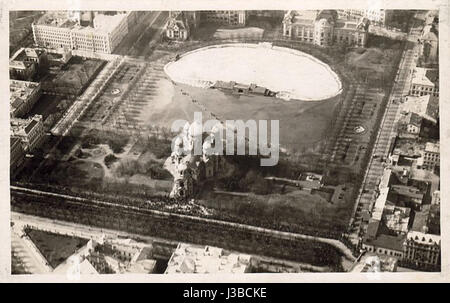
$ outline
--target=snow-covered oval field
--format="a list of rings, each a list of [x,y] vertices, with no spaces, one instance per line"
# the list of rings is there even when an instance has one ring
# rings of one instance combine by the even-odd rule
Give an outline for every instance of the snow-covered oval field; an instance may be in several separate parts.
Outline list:
[[[253,83],[259,86],[265,87],[273,91],[287,93],[291,99],[308,100],[321,100],[332,97],[340,93],[342,88],[339,78],[328,65],[309,55],[299,51],[287,48],[271,46],[266,44],[224,44],[201,48],[184,54],[176,61],[168,63],[165,67],[165,71],[173,81],[195,86],[204,87],[210,83],[218,80],[235,82],[248,85]]]

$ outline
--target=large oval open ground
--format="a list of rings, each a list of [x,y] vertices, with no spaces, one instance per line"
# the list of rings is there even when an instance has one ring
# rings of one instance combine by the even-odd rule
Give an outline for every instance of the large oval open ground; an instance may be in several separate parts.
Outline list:
[[[341,92],[342,86],[339,78],[329,66],[312,56],[297,50],[281,47],[277,47],[267,43],[254,44],[241,43],[237,44],[226,44],[209,46],[185,53],[178,60],[168,63],[165,67],[165,71],[173,81],[190,85],[204,87],[205,83],[219,81],[232,81],[248,85],[252,83],[269,89],[275,92],[282,92],[288,95],[291,99],[306,100],[321,100],[333,97]]]

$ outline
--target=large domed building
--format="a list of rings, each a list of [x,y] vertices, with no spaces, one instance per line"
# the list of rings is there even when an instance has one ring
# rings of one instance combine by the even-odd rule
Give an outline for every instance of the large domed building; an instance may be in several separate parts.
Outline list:
[[[226,161],[222,154],[215,149],[216,140],[212,132],[204,141],[205,133],[202,132],[201,125],[197,122],[193,122],[192,124],[186,123],[180,135],[174,141],[173,151],[170,157],[165,161],[164,168],[170,172],[174,178],[174,182],[172,190],[169,196],[175,199],[186,199],[192,197],[195,193],[199,185],[204,181],[215,176],[222,171],[226,170]],[[197,139],[204,143],[200,146],[201,149],[198,155],[195,146]]]

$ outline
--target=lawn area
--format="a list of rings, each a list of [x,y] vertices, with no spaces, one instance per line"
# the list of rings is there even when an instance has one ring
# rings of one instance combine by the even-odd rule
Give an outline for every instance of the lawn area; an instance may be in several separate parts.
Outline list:
[[[169,128],[175,120],[182,119],[192,122],[195,111],[202,112],[204,122],[211,118],[211,112],[222,120],[241,120],[246,121],[250,119],[257,120],[268,120],[270,126],[270,120],[279,120],[280,142],[281,147],[293,153],[315,152],[317,147],[321,144],[326,137],[329,126],[332,121],[334,109],[341,97],[340,95],[324,101],[293,101],[289,102],[274,98],[252,95],[232,95],[218,90],[197,88],[179,84],[172,87],[173,93],[172,97],[157,99],[156,103],[152,103],[152,110],[145,111],[145,120],[161,127]],[[203,107],[192,103],[192,99],[197,100]],[[182,93],[186,91],[188,95]]]
[[[55,268],[62,263],[79,249],[85,245],[89,241],[85,239],[58,234],[48,232],[34,229],[28,229],[25,231],[30,238],[39,250],[49,263],[52,268]]]
[[[209,192],[203,194],[197,203],[210,208],[220,210],[221,215],[228,216],[239,222],[262,226],[277,226],[283,230],[302,231],[309,233],[313,230],[323,232],[325,236],[332,235],[337,236],[344,231],[348,223],[351,213],[351,207],[353,204],[351,197],[352,191],[349,184],[346,190],[345,197],[338,203],[333,204],[328,201],[320,194],[312,194],[305,191],[293,188],[287,189],[287,193],[273,193],[265,195],[259,195],[251,193],[244,195],[239,195]]]
[[[85,190],[90,189],[100,193],[103,189],[106,193],[116,187],[130,186],[128,189],[131,193],[135,188],[130,185],[136,185],[137,193],[144,187],[151,193],[165,195],[169,192],[172,186],[172,177],[168,171],[163,168],[164,162],[171,152],[171,140],[156,137],[134,138],[127,136],[112,133],[108,131],[88,130],[75,127],[73,135],[63,137],[52,154],[45,158],[32,158],[28,167],[34,173],[23,173],[16,177],[18,181],[40,184],[51,184],[57,186],[70,187],[76,190]]]
[[[356,77],[360,79],[367,79],[367,82],[372,83],[372,87],[385,87],[390,80],[392,75],[396,70],[398,61],[402,51],[403,41],[390,39],[382,36],[370,35],[366,49],[359,48],[351,50],[346,54],[345,64],[354,72]]]
[[[84,59],[80,57],[72,57],[67,64],[60,67],[54,67],[54,70],[49,70],[42,83],[42,89],[45,91],[49,91],[60,94],[73,95],[78,95],[85,89],[105,64],[106,62],[102,60],[92,59]]]

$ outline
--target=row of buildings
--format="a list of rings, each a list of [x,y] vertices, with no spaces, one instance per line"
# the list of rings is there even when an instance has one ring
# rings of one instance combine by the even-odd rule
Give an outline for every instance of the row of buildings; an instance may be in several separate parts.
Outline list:
[[[20,167],[24,160],[26,153],[32,152],[40,144],[45,133],[42,115],[35,115],[24,119],[41,95],[41,88],[39,83],[26,81],[14,80],[10,80],[10,129],[11,133],[10,138],[10,172],[13,173]]]
[[[321,46],[328,46],[337,42],[344,43],[350,45],[365,46],[368,36],[369,19],[365,17],[360,18],[356,21],[350,17],[344,18],[335,10],[316,10],[306,11],[289,11],[285,13],[282,23],[282,32],[284,37],[290,38]],[[166,25],[166,37],[175,40],[186,40],[190,35],[192,29],[197,27],[201,22],[214,23],[229,26],[245,26],[247,21],[248,16],[253,11],[207,11],[201,12],[189,11],[179,12],[171,12],[169,19]]]
[[[396,258],[399,265],[415,269],[435,271],[439,270],[441,261],[440,212],[440,176],[439,111],[439,69],[432,67],[422,67],[419,59],[418,64],[412,71],[409,94],[401,100],[400,109],[401,115],[397,122],[397,128],[396,137],[390,151],[389,159],[384,163],[385,167],[384,172],[374,196],[374,201],[370,212],[365,213],[364,221],[367,227],[365,231],[362,246],[368,253]],[[424,56],[423,38],[419,38],[419,56]],[[425,25],[421,37],[428,36],[427,29],[429,21],[425,21]],[[434,16],[431,12],[428,16]]]
[[[361,18],[366,18],[373,24],[380,26],[386,26],[391,19],[393,18],[394,12],[393,10],[377,9],[338,9],[337,12],[340,19],[353,20],[361,20]]]
[[[40,68],[47,68],[53,65],[62,65],[68,62],[72,56],[72,50],[77,50],[98,53],[111,53],[122,40],[131,28],[137,24],[147,12],[142,11],[130,12],[59,11],[48,11],[36,22],[32,24],[33,37],[37,48],[21,48],[11,57],[9,63],[10,85],[10,106],[11,130],[10,143],[11,147],[10,160],[10,171],[12,175],[18,171],[26,156],[36,150],[42,142],[45,135],[43,116],[28,114],[42,94],[42,87],[40,83],[32,81]]]
[[[71,57],[71,52],[52,53],[52,51],[39,48],[21,48],[11,57],[9,63],[10,85],[10,124],[11,128],[10,143],[11,150],[10,157],[10,171],[13,176],[19,170],[25,158],[26,154],[30,154],[40,145],[45,134],[45,129],[42,115],[31,115],[30,112],[45,91],[39,82],[30,81],[36,75],[38,68],[47,68],[52,64],[65,64]]]
[[[362,244],[362,248],[369,253],[395,258],[401,266],[424,270],[439,270],[441,259],[441,241],[439,228],[435,227],[439,226],[440,210],[440,200],[427,201],[427,195],[432,187],[427,181],[401,173],[394,169],[385,169],[371,213],[366,214],[368,223],[366,232]],[[438,196],[440,192],[434,192],[434,196]]]
[[[300,264],[292,262],[229,251],[225,249],[217,247],[174,242],[162,240],[156,240],[151,243],[145,243],[129,239],[118,239],[107,237],[103,236],[95,240],[91,239],[60,264],[53,269],[53,273],[69,275],[108,274],[188,274],[240,274],[252,272],[302,272]]]
[[[418,42],[420,47],[420,61],[423,65],[432,67],[437,65],[439,60],[439,46],[438,48],[439,40],[439,19],[437,11],[430,11],[426,17],[425,24]]]
[[[326,46],[331,44],[337,42],[361,46],[365,45],[367,41],[369,23],[384,27],[393,16],[393,11],[380,9],[368,10],[345,9],[341,10],[288,11],[284,13],[280,11],[235,11],[231,10],[221,11],[177,11],[171,12],[166,27],[166,37],[173,40],[186,40],[190,35],[191,29],[195,28],[202,22],[220,24],[226,26],[242,27],[246,25],[250,17],[254,16],[259,17],[282,17],[282,32],[283,36],[322,46]]]
[[[425,270],[439,270],[441,249],[440,234],[440,181],[439,177],[440,165],[440,150],[439,141],[433,138],[427,138],[422,129],[424,124],[420,124],[416,129],[416,125],[412,137],[400,137],[405,128],[400,127],[397,137],[388,160],[388,164],[374,197],[373,205],[370,212],[366,213],[363,219],[367,225],[362,246],[368,252],[397,258],[400,265]],[[408,112],[405,116],[415,116],[418,121],[426,119],[415,113]],[[427,121],[431,127],[438,128],[439,124]],[[402,119],[398,123],[402,125]],[[412,132],[408,128],[407,132]]]
[[[183,243],[179,243],[170,258],[164,273],[167,274],[179,274],[183,273],[192,274],[239,274],[260,272],[265,273],[271,272],[276,273],[298,273],[303,271],[300,264],[293,262],[259,256],[252,255],[229,251],[218,247],[198,245]]]
[[[70,50],[79,50],[100,53],[105,53],[110,54],[128,33],[130,28],[137,24],[146,13],[143,11],[119,12],[75,11],[49,11],[40,18],[37,22],[32,24],[33,35],[35,44],[41,47],[58,49],[62,48]]]

